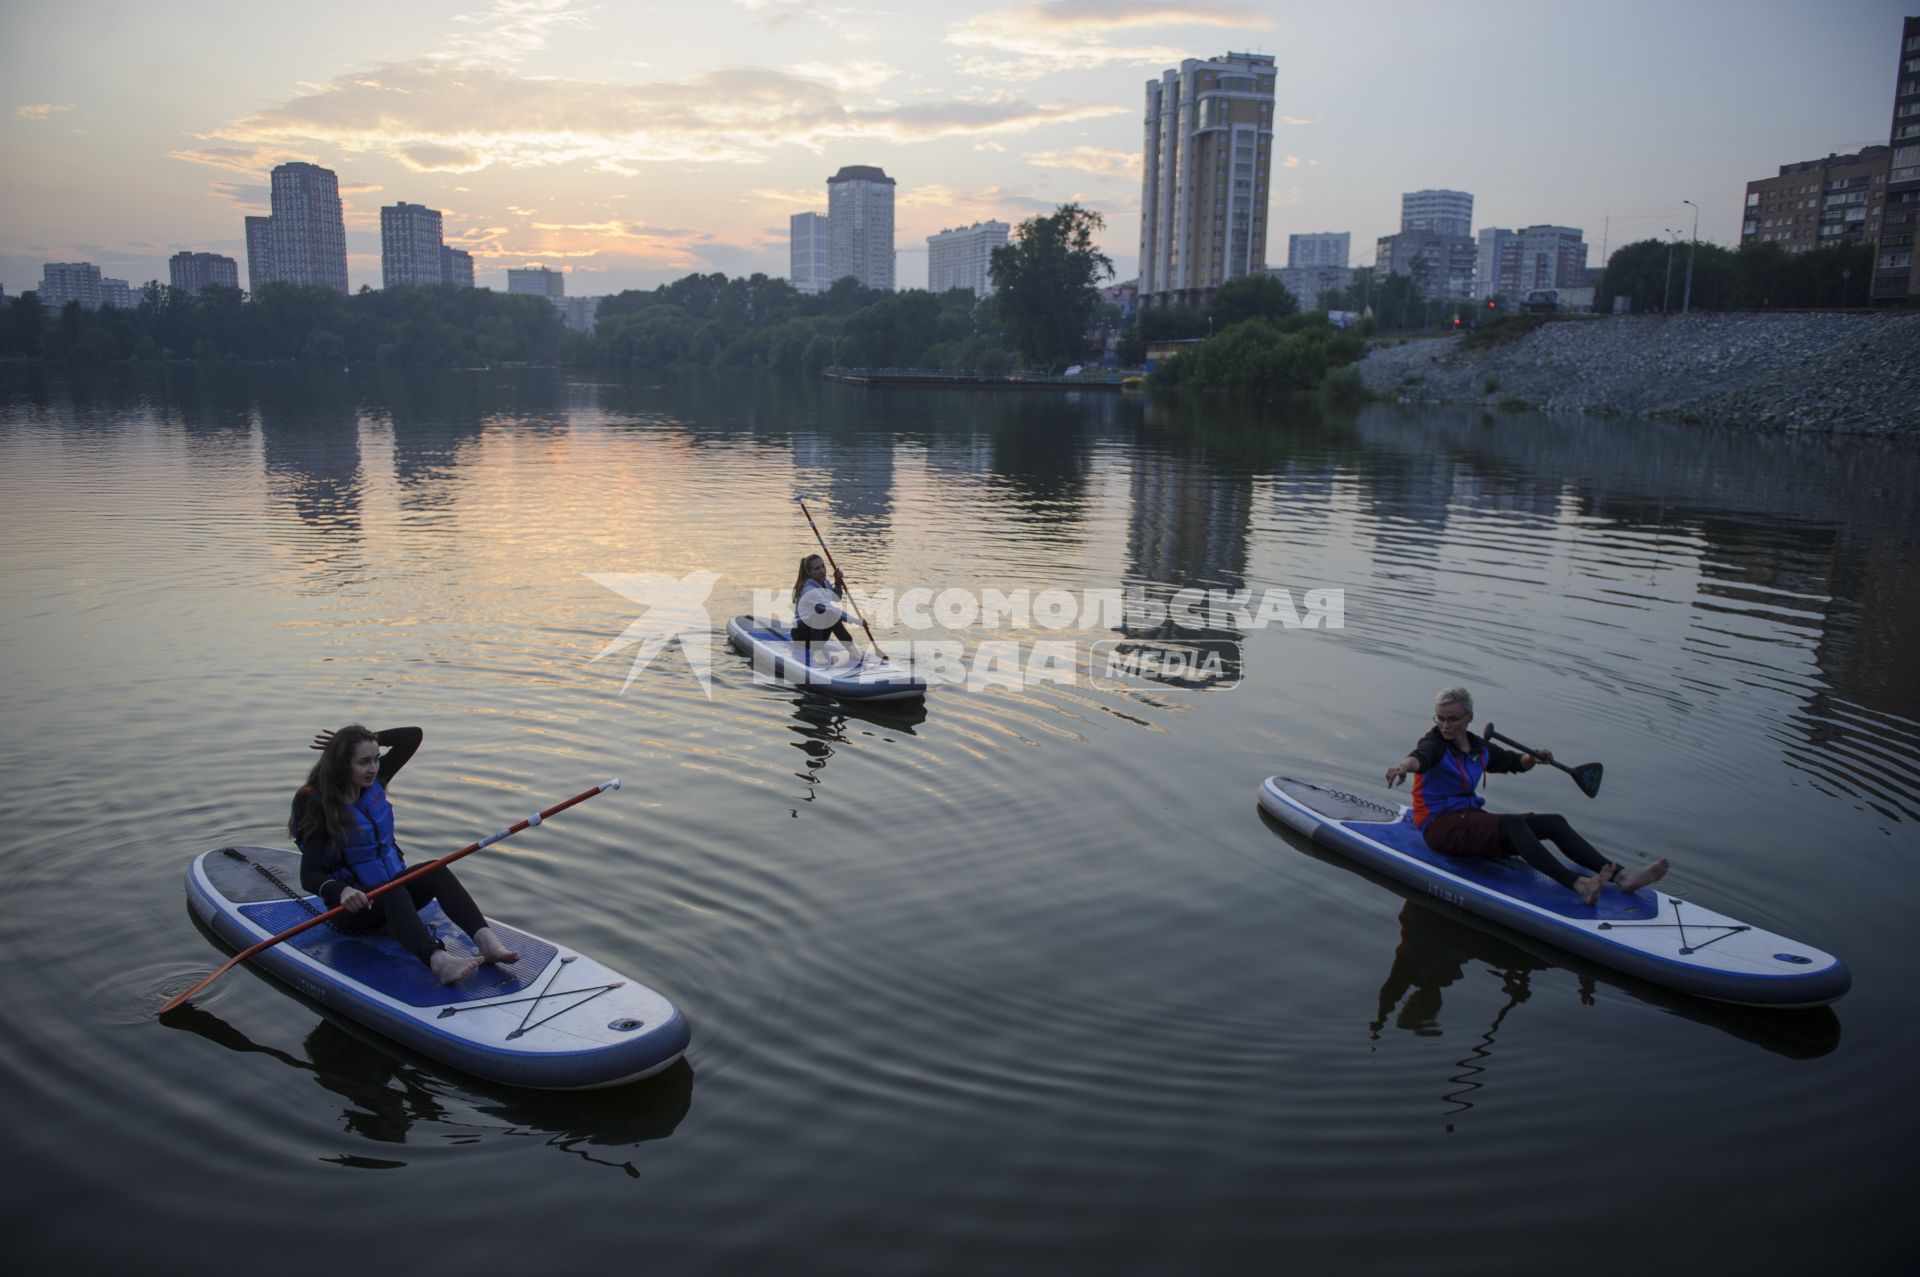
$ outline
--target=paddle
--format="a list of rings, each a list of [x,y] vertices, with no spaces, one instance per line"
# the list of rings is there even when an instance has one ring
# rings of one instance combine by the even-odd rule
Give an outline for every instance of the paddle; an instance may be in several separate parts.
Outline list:
[[[1603,767],[1599,762],[1570,767],[1555,760],[1547,760],[1553,766],[1569,774],[1581,790],[1590,798],[1596,797],[1603,775]],[[1540,758],[1539,753],[1500,733],[1489,723],[1485,731],[1487,739],[1500,741],[1524,753]]]
[[[606,790],[620,788],[619,779],[610,779],[444,857],[413,869],[366,893],[372,899],[408,881],[507,838],[527,828],[539,825],[545,820]],[[179,1008],[233,967],[253,956],[347,910],[343,904],[330,909],[240,952],[211,974],[161,1007],[158,1014],[163,1016]]]
[[[840,570],[809,511],[803,496],[796,494],[795,498],[814,533],[829,564],[836,576],[841,576]],[[852,604],[855,614],[875,651],[884,660],[888,659],[884,651],[880,648],[860,610],[857,601],[849,588],[848,601]]]

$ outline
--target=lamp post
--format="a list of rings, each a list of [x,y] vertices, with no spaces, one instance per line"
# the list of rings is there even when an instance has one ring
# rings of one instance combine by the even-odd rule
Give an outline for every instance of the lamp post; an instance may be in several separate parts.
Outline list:
[[[1695,252],[1697,248],[1697,237],[1699,206],[1689,199],[1681,202],[1693,207],[1695,211],[1683,297],[1683,313],[1690,311],[1691,281],[1692,283]]]
[[[1663,289],[1663,302],[1661,310],[1662,315],[1668,313],[1670,300],[1671,271],[1674,247],[1677,242],[1677,233],[1670,228],[1663,228],[1664,233],[1670,236]]]

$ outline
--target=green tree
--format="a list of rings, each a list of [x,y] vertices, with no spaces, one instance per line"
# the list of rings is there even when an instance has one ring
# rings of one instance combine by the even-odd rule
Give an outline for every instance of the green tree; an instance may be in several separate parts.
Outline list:
[[[1020,224],[1011,243],[994,250],[989,268],[996,289],[994,304],[1006,341],[1033,365],[1047,367],[1063,366],[1085,353],[1088,333],[1101,313],[1098,282],[1114,274],[1111,260],[1094,246],[1093,233],[1105,226],[1101,214],[1067,203],[1048,216],[1031,218]]]
[[[1219,332],[1251,318],[1280,319],[1299,311],[1298,299],[1272,274],[1260,273],[1231,279],[1216,289],[1212,297],[1209,312],[1215,332]]]

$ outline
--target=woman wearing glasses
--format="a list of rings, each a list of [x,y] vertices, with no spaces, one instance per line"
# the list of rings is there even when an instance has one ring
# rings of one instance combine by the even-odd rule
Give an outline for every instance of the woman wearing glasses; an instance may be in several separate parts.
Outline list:
[[[1665,858],[1637,870],[1621,872],[1557,814],[1505,814],[1488,812],[1478,791],[1486,773],[1528,772],[1539,761],[1552,762],[1552,753],[1516,754],[1473,735],[1466,727],[1474,715],[1471,694],[1466,688],[1448,688],[1436,697],[1433,726],[1410,754],[1385,772],[1389,789],[1410,775],[1413,819],[1428,846],[1442,855],[1465,857],[1518,856],[1592,905],[1608,881],[1627,893],[1661,879],[1669,868]],[[1550,841],[1588,873],[1580,875],[1548,851],[1542,840]]]

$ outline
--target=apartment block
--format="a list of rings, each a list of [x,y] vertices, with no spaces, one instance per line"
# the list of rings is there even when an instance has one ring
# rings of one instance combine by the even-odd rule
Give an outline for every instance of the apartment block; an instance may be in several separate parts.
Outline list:
[[[445,282],[442,234],[442,212],[402,201],[396,205],[384,206],[380,209],[382,288],[435,285]]]
[[[1904,19],[1895,84],[1894,110],[1890,139],[1890,156],[1884,211],[1877,240],[1871,298],[1875,304],[1920,305],[1920,257],[1914,253],[1916,232],[1920,227],[1920,16]]]
[[[1879,238],[1892,150],[1888,147],[1872,146],[1853,154],[1829,154],[1826,158],[1783,165],[1775,177],[1747,182],[1740,246],[1772,243],[1793,254],[1842,244],[1872,243]]]
[[[548,268],[542,265],[508,269],[508,294],[513,295],[532,295],[545,297],[551,300],[565,298],[565,274]]]
[[[1320,294],[1326,291],[1344,291],[1352,287],[1355,271],[1345,265],[1290,265],[1283,268],[1271,268],[1270,273],[1280,281],[1294,297],[1303,310],[1315,308]]]
[[[442,245],[440,253],[441,282],[465,288],[475,288],[474,266],[472,256],[468,251]]]
[[[829,283],[851,275],[865,287],[891,291],[895,288],[894,217],[895,181],[877,167],[864,165],[844,166],[828,180]]]
[[[238,266],[234,258],[212,253],[183,251],[169,258],[169,277],[171,288],[196,295],[209,286],[239,288]]]
[[[1401,232],[1417,231],[1455,237],[1471,236],[1473,197],[1470,193],[1443,189],[1430,189],[1402,194]]]
[[[1348,267],[1350,262],[1350,232],[1289,234],[1287,266],[1291,268],[1316,267]]]
[[[1204,307],[1215,289],[1228,280],[1264,271],[1275,92],[1275,61],[1271,55],[1231,52],[1205,60],[1188,59],[1145,86],[1139,297],[1142,308],[1178,304]]]
[[[790,215],[790,281],[796,290],[804,294],[814,294],[824,291],[832,282],[830,271],[830,221],[826,215],[810,212]]]
[[[315,165],[290,161],[271,170],[271,216],[246,218],[250,286],[256,290],[269,281],[330,288],[344,294],[348,289],[343,212],[336,173]]]
[[[956,288],[968,289],[978,298],[984,298],[994,292],[990,270],[992,251],[1007,244],[1011,228],[1009,224],[994,219],[961,228],[944,229],[936,235],[926,237],[929,265],[929,290],[937,294]]]
[[[1500,294],[1514,301],[1523,300],[1529,291],[1551,289],[1579,289],[1587,286],[1587,262],[1589,249],[1579,228],[1539,225],[1513,231],[1490,227],[1479,232],[1473,297],[1481,300]]]
[[[103,304],[104,294],[99,267],[87,262],[71,263],[44,263],[42,281],[37,295],[43,307],[57,311],[69,302],[77,302],[86,309],[97,309]]]
[[[1426,300],[1470,300],[1474,298],[1475,277],[1478,264],[1478,247],[1471,237],[1416,230],[1378,238],[1376,246],[1376,278],[1397,274],[1413,278],[1419,286],[1419,295]]]

